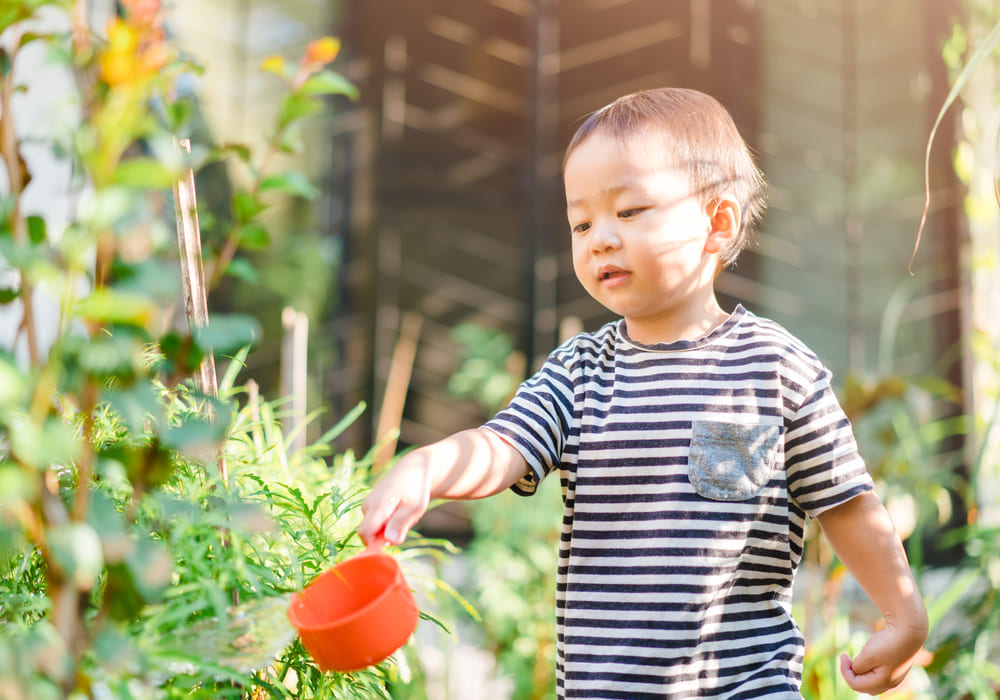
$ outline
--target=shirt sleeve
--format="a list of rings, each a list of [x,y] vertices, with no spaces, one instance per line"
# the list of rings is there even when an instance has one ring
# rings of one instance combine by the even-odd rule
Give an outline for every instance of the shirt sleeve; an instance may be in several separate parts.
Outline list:
[[[573,411],[574,390],[570,371],[554,353],[534,376],[522,383],[511,402],[483,426],[499,435],[520,452],[530,467],[530,471],[511,487],[514,492],[525,496],[532,495],[546,475],[559,465],[570,428]]]
[[[859,452],[850,422],[839,403],[831,387],[829,370],[823,370],[788,424],[785,439],[785,465],[790,498],[810,517],[814,518],[823,512],[874,488],[873,481]]]

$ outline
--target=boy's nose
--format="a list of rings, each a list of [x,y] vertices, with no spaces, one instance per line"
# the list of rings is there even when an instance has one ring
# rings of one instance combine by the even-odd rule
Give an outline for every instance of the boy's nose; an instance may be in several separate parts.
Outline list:
[[[601,253],[616,249],[621,246],[621,240],[616,231],[614,225],[604,224],[596,227],[594,234],[591,238],[591,248],[594,253]]]

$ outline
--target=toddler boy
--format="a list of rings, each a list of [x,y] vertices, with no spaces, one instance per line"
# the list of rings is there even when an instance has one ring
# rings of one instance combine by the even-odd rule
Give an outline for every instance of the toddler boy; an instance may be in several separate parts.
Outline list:
[[[816,518],[834,550],[879,609],[885,622],[853,660],[842,656],[841,671],[851,688],[875,695],[901,682],[927,635],[927,616],[898,535],[876,495],[846,418],[830,387],[830,373],[810,350],[781,327],[738,306],[731,314],[721,310],[713,282],[746,246],[763,208],[763,180],[730,116],[715,99],[691,89],[658,89],[627,95],[589,116],[572,139],[563,165],[575,274],[591,296],[622,318],[560,345],[503,411],[481,428],[464,431],[406,455],[374,489],[364,504],[360,538],[399,543],[434,499],[475,499],[510,489],[529,496],[546,475],[558,473],[564,502],[557,588],[559,698],[650,699],[694,698],[799,698],[804,641],[791,616],[792,580],[801,559],[806,518]]]

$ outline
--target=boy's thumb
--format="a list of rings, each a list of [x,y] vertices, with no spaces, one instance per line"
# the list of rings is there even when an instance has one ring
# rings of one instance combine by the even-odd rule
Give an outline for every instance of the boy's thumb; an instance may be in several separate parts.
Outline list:
[[[868,650],[866,644],[857,654],[852,660],[846,654],[842,657],[847,660],[848,665],[855,675],[860,676],[873,670],[875,665]]]

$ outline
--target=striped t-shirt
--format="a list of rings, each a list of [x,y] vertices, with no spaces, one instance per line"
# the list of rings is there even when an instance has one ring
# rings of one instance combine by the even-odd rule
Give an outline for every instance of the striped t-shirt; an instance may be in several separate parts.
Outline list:
[[[553,352],[538,373],[522,385],[511,404],[485,425],[515,446],[530,464],[530,473],[512,488],[527,496],[547,474],[558,469],[565,505],[557,577],[558,696],[566,699],[799,698],[804,641],[791,616],[792,578],[802,557],[804,521],[873,487],[859,454],[849,423],[830,386],[830,374],[812,352],[780,326],[738,307],[725,323],[700,340],[648,346],[629,340],[622,320],[572,338]]]

